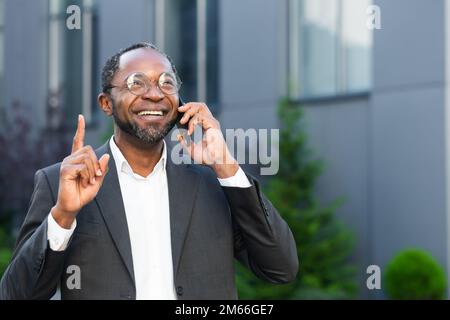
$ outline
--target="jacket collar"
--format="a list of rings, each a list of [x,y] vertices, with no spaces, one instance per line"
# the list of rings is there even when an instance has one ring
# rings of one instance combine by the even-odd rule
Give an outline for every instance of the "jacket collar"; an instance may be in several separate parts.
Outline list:
[[[189,225],[194,204],[194,200],[197,192],[200,180],[200,176],[194,166],[185,164],[174,164],[169,155],[166,162],[166,168],[168,185],[171,235],[172,256],[175,281],[178,270],[180,259]],[[135,281],[134,274],[131,246],[126,216],[115,162],[110,147],[109,141],[95,151],[99,159],[103,154],[108,153],[111,158],[108,164],[109,168],[102,185],[95,199],[107,227],[133,282]],[[166,153],[170,155],[170,150]]]

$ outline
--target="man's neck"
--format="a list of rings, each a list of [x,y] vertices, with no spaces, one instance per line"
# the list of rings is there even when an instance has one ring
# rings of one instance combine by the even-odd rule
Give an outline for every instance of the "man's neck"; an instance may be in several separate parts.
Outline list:
[[[153,170],[155,166],[161,158],[163,149],[163,142],[162,140],[154,144],[149,144],[144,142],[136,137],[130,135],[120,130],[115,130],[114,137],[114,141],[121,152],[131,167],[134,173],[144,177],[148,176]]]

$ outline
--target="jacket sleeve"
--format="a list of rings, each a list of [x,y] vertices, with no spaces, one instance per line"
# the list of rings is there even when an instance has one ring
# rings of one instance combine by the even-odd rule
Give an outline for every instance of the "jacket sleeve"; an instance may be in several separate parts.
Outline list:
[[[252,187],[244,188],[222,187],[228,201],[231,210],[233,225],[235,257],[261,279],[274,283],[287,283],[294,280],[298,271],[298,259],[296,245],[293,235],[288,225],[281,217],[277,211],[261,191],[258,181],[251,176],[247,175]]]
[[[52,251],[49,247],[47,236],[47,217],[55,202],[45,173],[41,169],[35,173],[34,189],[26,217],[18,236],[12,259],[1,280],[0,285],[0,299],[48,299],[52,297],[55,291],[63,270],[65,251],[59,252]]]

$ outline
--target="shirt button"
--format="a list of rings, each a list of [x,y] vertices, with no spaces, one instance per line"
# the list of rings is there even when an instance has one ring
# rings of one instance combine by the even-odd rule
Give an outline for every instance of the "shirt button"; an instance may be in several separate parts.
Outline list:
[[[183,291],[184,291],[182,286],[178,286],[176,289],[177,294],[178,296],[182,296],[183,295]]]

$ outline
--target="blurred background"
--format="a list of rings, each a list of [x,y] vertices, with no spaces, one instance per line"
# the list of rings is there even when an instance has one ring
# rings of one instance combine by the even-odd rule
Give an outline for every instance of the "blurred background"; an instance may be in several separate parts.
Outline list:
[[[10,257],[10,249],[26,212],[36,169],[61,160],[67,155],[76,124],[76,114],[83,113],[87,121],[87,143],[98,146],[111,136],[111,121],[97,107],[96,98],[100,90],[100,72],[107,57],[135,42],[150,41],[173,58],[183,82],[181,93],[186,101],[205,101],[224,128],[288,128],[280,141],[281,148],[296,148],[297,153],[281,152],[279,183],[271,183],[271,177],[261,177],[274,204],[286,202],[287,190],[298,190],[298,196],[287,196],[291,207],[281,210],[293,229],[299,248],[300,270],[298,283],[281,290],[262,286],[238,268],[241,297],[304,298],[446,298],[450,265],[450,118],[449,114],[450,38],[450,3],[445,0],[129,0],[0,0],[0,244],[0,269]],[[66,23],[72,12],[65,11],[72,4],[81,8],[81,29],[68,30]],[[378,266],[382,274],[379,287],[368,269],[372,265]],[[408,249],[409,257],[397,263],[391,259]],[[300,178],[289,182],[289,171],[296,167]],[[294,144],[290,133],[302,137],[301,144]],[[406,296],[413,291],[427,291],[421,296]],[[378,18],[379,28],[369,27]],[[258,171],[249,166],[248,170],[256,175]],[[299,120],[297,124],[289,123],[289,119]]]

